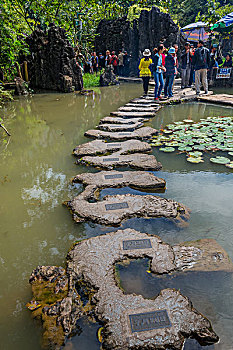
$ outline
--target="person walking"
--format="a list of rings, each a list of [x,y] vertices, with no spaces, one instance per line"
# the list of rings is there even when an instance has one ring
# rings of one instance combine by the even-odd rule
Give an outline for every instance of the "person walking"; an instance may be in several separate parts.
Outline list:
[[[114,70],[114,74],[117,75],[118,63],[118,58],[115,53],[115,51],[112,51],[112,55],[110,60],[110,64],[112,65]]]
[[[105,62],[105,67],[110,66],[111,59],[111,55],[109,50],[106,51]]]
[[[124,54],[120,49],[118,56],[118,60],[119,64],[118,62],[119,74],[121,76],[123,76],[124,62]]]
[[[159,45],[158,49],[154,49],[155,55],[153,59],[153,73],[155,82],[154,99],[157,100],[162,97],[161,96],[162,90],[164,86],[163,72],[167,71],[166,70],[164,66],[162,64],[162,54],[164,50],[164,46],[163,45]]]
[[[166,76],[166,80],[164,88],[164,94],[166,98],[169,97],[169,98],[173,97],[173,91],[172,93],[173,84],[176,72],[175,48],[173,47],[172,46],[169,50],[167,55],[165,59]]]
[[[125,77],[129,77],[130,67],[130,54],[129,56],[127,51],[125,51],[123,59],[124,69],[124,75]]]
[[[144,95],[146,96],[148,92],[148,88],[150,79],[152,74],[151,73],[150,67],[152,63],[151,54],[150,50],[149,49],[145,49],[143,53],[143,57],[140,62],[139,67],[139,76],[142,78],[143,82]]]
[[[208,67],[209,69],[210,61],[210,53],[208,49],[204,47],[204,43],[201,39],[198,42],[198,47],[195,51],[193,58],[193,62],[195,71],[195,82],[196,94],[199,95],[200,93],[200,86],[201,82],[202,82],[205,92],[205,94],[208,94],[208,88],[207,71]]]
[[[99,65],[101,71],[104,67],[105,69],[105,58],[101,52],[99,55]]]
[[[192,56],[190,45],[190,43],[186,41],[184,50],[181,55],[181,88],[183,89],[189,87],[190,87],[189,84],[190,76],[191,72]]]
[[[92,61],[93,73],[96,73],[97,76],[99,65],[99,60],[96,54],[96,52],[93,52]]]

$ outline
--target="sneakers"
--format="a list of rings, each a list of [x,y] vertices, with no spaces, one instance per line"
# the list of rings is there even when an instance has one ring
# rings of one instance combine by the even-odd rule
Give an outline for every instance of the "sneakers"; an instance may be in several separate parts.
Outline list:
[[[196,92],[196,95],[200,95],[200,92]]]
[[[204,94],[207,95],[208,94],[208,90],[207,92],[206,90]]]
[[[159,100],[158,96],[157,98],[154,98],[154,101],[158,101]]]

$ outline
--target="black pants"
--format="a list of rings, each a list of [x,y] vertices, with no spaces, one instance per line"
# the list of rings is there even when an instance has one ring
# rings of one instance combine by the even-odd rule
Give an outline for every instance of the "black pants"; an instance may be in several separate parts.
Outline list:
[[[144,94],[145,92],[146,96],[148,92],[149,80],[150,82],[150,77],[142,77],[143,83]]]

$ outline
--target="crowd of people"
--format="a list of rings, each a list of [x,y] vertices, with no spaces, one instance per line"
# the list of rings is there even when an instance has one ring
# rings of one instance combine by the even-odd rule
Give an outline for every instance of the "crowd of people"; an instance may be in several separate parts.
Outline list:
[[[150,78],[153,76],[155,83],[154,99],[157,100],[164,98],[169,98],[173,97],[173,92],[174,80],[179,71],[181,75],[181,89],[192,87],[192,84],[195,83],[196,95],[200,94],[201,83],[203,86],[205,94],[208,94],[208,81],[213,79],[214,68],[232,68],[232,58],[228,53],[224,61],[217,55],[217,45],[213,45],[210,50],[205,47],[203,41],[199,40],[196,48],[188,42],[185,44],[184,48],[178,60],[178,45],[176,44],[167,50],[162,43],[156,48],[154,50],[154,55],[152,55],[150,50],[146,48],[143,53],[143,57],[140,62],[139,67],[139,75],[143,81],[144,94],[147,95]],[[162,96],[162,91],[165,94]]]
[[[96,52],[91,53],[90,57],[88,59],[84,64],[83,66],[85,74],[86,73],[92,73],[92,74],[96,73],[109,66],[112,66],[115,74],[118,75],[128,77],[130,72],[130,65],[131,57],[128,53],[127,51],[120,51],[117,55],[115,51],[110,52],[108,49],[105,54],[99,53],[97,56]]]

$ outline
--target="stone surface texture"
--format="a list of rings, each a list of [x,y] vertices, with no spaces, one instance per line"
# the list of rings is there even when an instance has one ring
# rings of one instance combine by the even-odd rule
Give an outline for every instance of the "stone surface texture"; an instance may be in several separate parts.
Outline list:
[[[142,123],[143,121],[147,121],[147,119],[141,118],[126,118],[128,119],[122,118],[112,117],[108,116],[110,117],[106,117],[100,120],[100,124],[127,124]]]
[[[116,167],[129,167],[141,170],[150,170],[157,171],[162,169],[161,163],[157,161],[155,157],[152,155],[137,153],[126,155],[121,154],[121,152],[115,152],[109,156],[95,157],[89,156],[85,156],[78,160],[76,164],[83,164],[92,166],[97,167],[103,169],[112,169]]]
[[[105,68],[103,73],[100,76],[100,86],[104,86],[117,85],[119,84],[119,80],[118,82],[116,75],[114,74],[112,66],[109,66]]]
[[[82,90],[83,86],[82,74],[81,69],[76,62],[74,49],[66,36],[64,29],[52,25],[47,33],[37,28],[27,39],[27,44],[28,42],[30,52],[29,61],[29,65],[30,87],[35,88],[65,92],[71,92],[75,90]]]
[[[109,113],[112,115],[113,116],[114,116],[122,118],[150,118],[154,117],[156,112],[155,110],[151,111],[147,111],[143,110],[144,111],[138,111],[134,112],[134,111],[123,112],[119,111]]]
[[[130,194],[122,195],[110,195],[105,197],[100,201],[93,202],[93,199],[97,201],[96,194],[96,186],[87,186],[83,192],[71,201],[65,203],[72,213],[73,214],[73,218],[77,223],[89,221],[100,224],[106,225],[117,226],[121,225],[122,221],[135,217],[154,218],[162,217],[172,219],[178,224],[183,225],[185,220],[189,219],[189,211],[185,206],[173,200],[166,199],[152,195],[134,195]],[[123,202],[124,206],[121,210],[118,206],[122,204]],[[117,209],[110,210],[106,209],[109,207],[113,208],[116,207]]]
[[[135,139],[147,139],[154,135],[155,135],[159,132],[155,129],[150,127],[143,127],[139,129],[132,132],[111,132],[96,130],[95,129],[87,131],[84,135],[91,138],[100,139],[118,140]]]
[[[102,171],[97,173],[86,173],[80,174],[74,177],[72,181],[74,183],[81,183],[86,186],[94,186],[99,189],[121,187],[125,187],[127,186],[143,190],[148,190],[164,189],[166,186],[166,180],[156,177],[153,173],[142,171],[126,171],[122,172],[114,171]]]
[[[141,152],[146,153],[151,151],[152,149],[150,145],[148,143],[137,140],[132,140],[124,141],[120,142],[108,143],[102,140],[96,140],[77,146],[73,151],[74,155],[79,157],[110,153],[117,152],[122,155],[126,155],[130,153],[139,153]]]
[[[195,264],[199,265],[199,269],[202,270],[202,262],[204,267],[209,266],[208,270],[217,270],[216,266],[220,265],[225,270],[224,263],[218,260],[212,259],[205,262],[205,251],[206,241],[199,240],[198,249],[193,241],[173,247],[161,241],[159,237],[143,233],[130,229],[126,229],[85,240],[75,244],[67,255],[67,270],[56,267],[39,267],[33,271],[30,280],[33,289],[34,301],[38,300],[38,287],[45,288],[48,283],[61,286],[68,285],[68,289],[57,307],[57,303],[47,306],[43,306],[43,313],[40,309],[41,314],[48,313],[53,317],[54,323],[58,326],[53,328],[54,334],[49,340],[51,348],[54,340],[58,346],[56,339],[63,339],[75,332],[75,324],[80,316],[94,314],[98,320],[103,323],[103,336],[102,349],[130,350],[145,349],[163,350],[168,349],[181,350],[186,338],[195,338],[202,346],[214,344],[218,341],[218,337],[213,330],[209,321],[193,307],[191,301],[177,290],[171,289],[163,289],[159,295],[152,300],[146,299],[139,295],[131,294],[125,295],[118,285],[114,266],[118,263],[137,258],[149,258],[151,262],[151,272],[157,274],[174,273],[178,271],[189,271]],[[166,309],[170,322],[170,326],[162,328],[137,332],[133,332],[129,320],[129,315],[158,311]],[[150,248],[124,250],[124,242],[140,241],[139,240],[150,240]],[[88,307],[83,306],[77,287],[81,284],[83,288],[85,285],[91,296]],[[214,253],[225,255],[224,251],[214,240],[210,240],[209,245]],[[181,254],[186,254],[186,247],[188,257],[191,263],[190,253],[193,249],[193,257],[192,264],[187,264],[184,260],[180,261]],[[48,320],[44,317],[44,338],[48,343],[49,327]],[[228,260],[228,270],[232,270],[232,263]],[[196,248],[200,253],[196,256]],[[62,324],[62,328],[57,327]],[[37,309],[34,313],[38,313]]]
[[[137,122],[133,124],[100,124],[98,127],[98,129],[111,132],[126,131],[134,131],[134,130],[139,128],[143,126],[143,123],[139,122]]]

